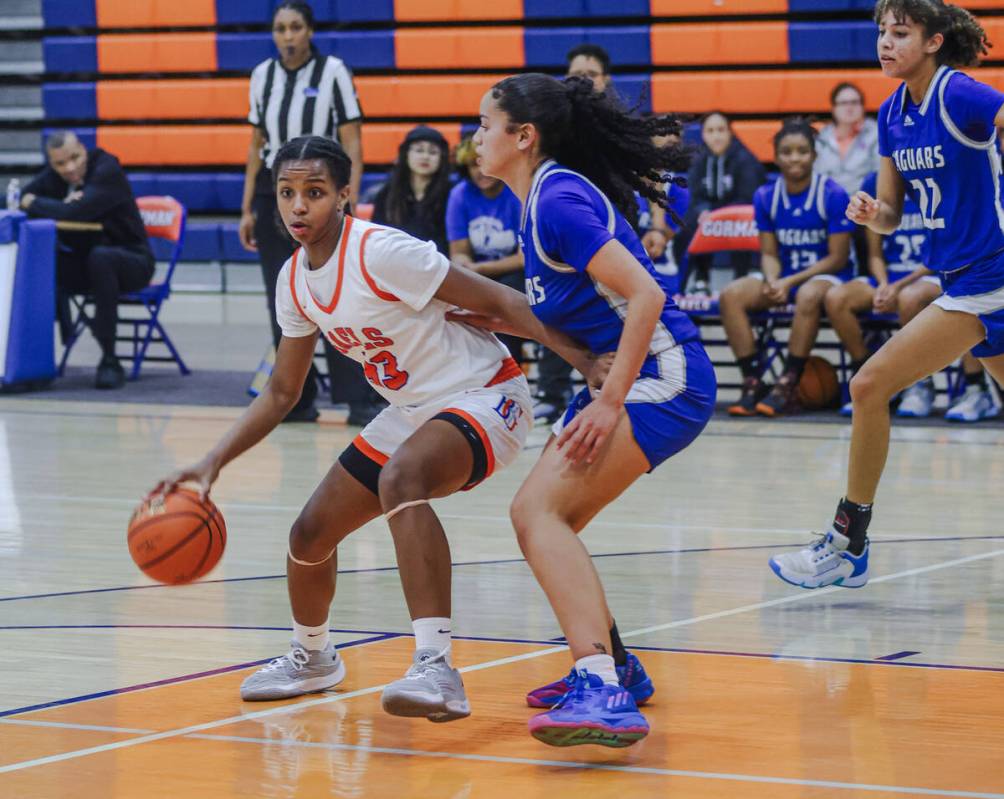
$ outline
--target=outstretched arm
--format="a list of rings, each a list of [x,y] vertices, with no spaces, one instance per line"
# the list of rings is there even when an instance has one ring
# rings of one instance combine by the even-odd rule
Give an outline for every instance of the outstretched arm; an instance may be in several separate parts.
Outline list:
[[[563,333],[540,322],[533,314],[524,295],[506,286],[460,267],[452,266],[435,295],[437,299],[470,311],[473,315],[453,313],[447,316],[452,320],[468,323],[481,328],[502,332],[537,341],[555,352],[587,377],[593,360],[587,349]]]
[[[285,417],[297,402],[312,361],[317,338],[316,334],[297,338],[281,337],[271,378],[265,388],[224,436],[198,463],[177,471],[160,481],[151,493],[170,493],[178,483],[186,481],[198,482],[202,496],[206,496],[220,471],[224,466],[265,438]]]

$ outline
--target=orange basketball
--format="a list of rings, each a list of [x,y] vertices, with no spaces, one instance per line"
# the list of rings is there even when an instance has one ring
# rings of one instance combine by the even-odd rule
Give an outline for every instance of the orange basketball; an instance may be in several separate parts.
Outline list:
[[[839,396],[839,382],[836,370],[830,362],[820,356],[810,356],[808,360],[797,388],[797,397],[802,406],[807,409],[819,409],[833,407],[836,403]]]
[[[190,582],[208,573],[220,560],[226,544],[226,528],[221,512],[210,499],[201,500],[196,492],[182,487],[164,497],[146,500],[137,508],[129,522],[127,540],[131,558],[147,576],[162,583],[181,584]]]

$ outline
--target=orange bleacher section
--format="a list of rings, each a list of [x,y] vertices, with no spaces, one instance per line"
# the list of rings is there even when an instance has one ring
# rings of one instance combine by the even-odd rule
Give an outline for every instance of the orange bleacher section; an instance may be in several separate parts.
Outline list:
[[[437,127],[452,144],[473,125],[482,93],[504,75],[528,69],[562,74],[567,50],[582,42],[601,44],[611,53],[617,91],[642,110],[696,115],[718,109],[733,116],[735,132],[764,163],[772,160],[772,139],[784,114],[802,113],[826,121],[831,87],[846,79],[862,86],[871,113],[894,88],[875,64],[875,25],[870,19],[871,0],[433,0],[313,0],[318,26],[313,40],[322,54],[337,54],[353,69],[364,113],[363,148],[367,168],[364,190],[388,169],[407,130],[419,121]],[[138,191],[179,196],[194,213],[237,213],[251,127],[247,124],[248,77],[253,66],[274,54],[268,22],[277,0],[42,0],[45,23],[43,101],[47,127],[73,127],[83,139],[115,153],[129,169]],[[992,40],[1004,48],[1004,8],[998,0],[964,0],[963,5],[978,13]],[[218,243],[197,251],[220,252],[225,259],[254,257],[240,250],[232,223],[221,223]],[[1004,90],[1004,61],[992,60],[978,71],[980,78]],[[187,249],[195,252],[200,233],[195,220]]]

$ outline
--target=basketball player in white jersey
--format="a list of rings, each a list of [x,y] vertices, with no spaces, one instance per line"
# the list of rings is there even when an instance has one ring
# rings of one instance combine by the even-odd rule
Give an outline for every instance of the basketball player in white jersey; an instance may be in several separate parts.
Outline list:
[[[263,439],[295,404],[320,334],[362,366],[368,379],[390,405],[365,427],[320,483],[290,531],[287,572],[294,632],[291,650],[246,679],[240,688],[244,700],[283,699],[332,687],[344,679],[345,667],[328,636],[329,610],[334,595],[338,542],[380,514],[388,520],[416,639],[415,658],[405,677],[384,689],[383,706],[390,714],[448,721],[471,713],[460,676],[451,663],[451,561],[448,541],[428,500],[471,488],[516,458],[532,425],[532,403],[523,373],[494,335],[444,317],[453,306],[514,321],[571,362],[595,384],[607,366],[566,336],[537,322],[522,294],[465,269],[452,267],[431,242],[422,242],[403,232],[345,216],[351,163],[337,142],[318,137],[302,137],[282,146],[274,165],[279,212],[290,234],[302,245],[282,269],[277,288],[277,317],[283,332],[271,381],[242,417],[200,462],[163,480],[155,490],[168,491],[181,481],[195,481],[206,494],[223,466]]]

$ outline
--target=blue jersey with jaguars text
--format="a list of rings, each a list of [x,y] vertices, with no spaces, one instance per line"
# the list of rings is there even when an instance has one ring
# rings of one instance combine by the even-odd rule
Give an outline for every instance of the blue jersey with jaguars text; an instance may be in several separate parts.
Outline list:
[[[851,233],[855,225],[845,216],[849,198],[843,188],[831,179],[813,172],[810,184],[803,192],[789,196],[783,176],[757,189],[753,199],[755,218],[759,232],[773,232],[777,240],[779,258],[782,268],[782,278],[809,268],[829,254],[829,237],[834,234]],[[853,279],[855,269],[855,255],[852,247],[848,262],[836,275],[844,280]]]
[[[663,277],[655,271],[635,232],[602,192],[585,177],[552,161],[546,161],[536,172],[524,207],[521,228],[521,244],[524,255],[527,298],[535,315],[543,322],[560,330],[596,353],[616,351],[623,330],[628,301],[592,277],[585,268],[599,249],[613,239],[619,241],[649,273],[663,290],[667,291]],[[696,327],[675,304],[668,293],[649,348],[649,356],[640,374],[655,374],[654,355],[686,342],[700,340]]]
[[[892,159],[905,184],[907,196],[918,205],[931,244],[926,266],[940,272],[952,272],[982,261],[1004,248],[1004,211],[1001,199],[1001,162],[994,119],[1004,103],[1004,95],[994,89],[946,66],[939,67],[921,103],[914,103],[904,83],[882,105],[879,114],[879,154]],[[986,275],[991,285],[1004,275]],[[986,265],[996,273],[1000,267]]]
[[[895,232],[882,237],[883,257],[890,275],[901,276],[927,264],[928,238],[919,206],[908,194],[904,199],[901,221]],[[877,190],[877,173],[874,172],[865,177],[860,189],[875,198]]]

